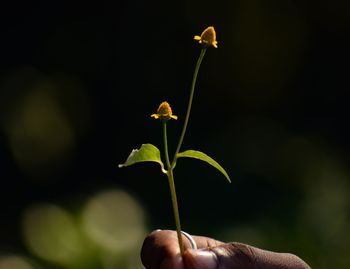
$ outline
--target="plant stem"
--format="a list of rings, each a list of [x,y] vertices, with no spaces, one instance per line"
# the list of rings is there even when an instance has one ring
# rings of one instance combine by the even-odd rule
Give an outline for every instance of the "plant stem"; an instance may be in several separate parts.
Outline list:
[[[175,185],[174,181],[173,168],[170,163],[169,155],[168,153],[167,132],[167,128],[166,121],[164,121],[163,124],[163,129],[164,147],[166,163],[168,171],[167,172],[168,181],[170,189],[172,203],[175,222],[180,251],[181,255],[185,254],[184,253],[184,249],[181,232],[181,228],[179,212]]]
[[[180,150],[186,133],[187,127],[189,121],[194,94],[195,87],[198,74],[202,61],[206,52],[206,47],[203,47],[197,61],[193,76],[188,106],[184,123],[183,127],[177,147],[172,162],[170,162],[168,149],[167,136],[167,128],[166,121],[163,121],[163,132],[164,146],[165,156],[167,168],[167,174],[171,195],[173,210],[175,221],[177,234],[179,245],[181,255],[185,254],[184,253],[184,249],[181,232],[181,227],[177,200],[176,191],[174,180],[173,170],[175,167],[177,159],[177,155]]]
[[[180,217],[179,214],[177,199],[175,186],[174,181],[173,171],[174,170],[170,169],[167,174],[168,176],[168,180],[170,189],[174,215],[176,227],[177,234],[179,245],[181,255],[185,254],[184,253],[184,249],[181,231]]]
[[[165,121],[163,121],[163,136],[164,146],[165,156],[167,168],[169,170],[171,170],[171,168],[169,156],[168,150],[167,135],[167,122]]]
[[[181,148],[185,135],[190,116],[193,100],[195,87],[198,74],[202,61],[206,52],[207,47],[203,47],[200,54],[198,59],[196,65],[193,76],[188,106],[186,115],[182,131],[180,137],[174,156],[171,166],[172,167],[174,167],[176,163],[177,158],[177,154],[178,154]]]

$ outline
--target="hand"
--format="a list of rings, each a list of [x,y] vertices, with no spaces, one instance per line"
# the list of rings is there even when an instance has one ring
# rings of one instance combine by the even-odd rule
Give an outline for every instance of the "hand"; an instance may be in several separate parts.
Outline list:
[[[224,243],[211,238],[199,236],[193,236],[198,248],[197,250],[191,250],[189,240],[183,235],[183,239],[185,251],[183,256],[180,255],[176,232],[167,230],[162,231],[158,230],[147,236],[143,244],[141,252],[141,258],[144,265],[147,269],[240,269],[311,269],[306,263],[298,257],[292,254],[271,252],[240,243]]]

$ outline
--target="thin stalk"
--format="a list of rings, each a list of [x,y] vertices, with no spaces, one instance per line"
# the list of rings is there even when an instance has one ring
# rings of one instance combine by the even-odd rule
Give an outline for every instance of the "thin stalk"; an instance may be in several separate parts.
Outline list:
[[[178,207],[176,192],[174,181],[174,178],[172,169],[170,169],[167,174],[168,175],[168,179],[171,195],[172,202],[173,208],[174,217],[176,226],[176,229],[179,245],[181,255],[185,254],[184,253],[184,247],[182,238],[181,229],[180,219]]]
[[[164,144],[165,158],[168,171],[171,167],[170,162],[168,150],[167,133],[167,122],[165,121],[163,121],[163,138]]]
[[[180,137],[174,156],[171,166],[172,167],[174,167],[176,163],[177,158],[177,154],[178,154],[180,150],[186,133],[187,127],[189,121],[193,100],[195,87],[199,70],[207,48],[203,47],[200,54],[198,59],[196,65],[193,76],[189,100],[188,104],[187,111],[183,127]]]
[[[170,162],[168,149],[167,136],[167,128],[166,121],[163,122],[163,132],[164,146],[165,156],[167,168],[167,175],[169,184],[174,215],[179,246],[181,255],[185,254],[184,253],[184,249],[181,232],[181,227],[178,206],[173,170],[175,167],[177,159],[177,155],[181,148],[186,132],[190,116],[193,100],[195,87],[199,70],[207,48],[203,47],[197,61],[193,76],[188,105],[183,127],[177,147],[172,162]]]
[[[170,163],[169,155],[168,151],[167,134],[167,128],[166,121],[164,121],[163,124],[163,129],[164,147],[166,163],[168,171],[167,172],[168,181],[170,189],[172,203],[175,222],[180,251],[181,255],[185,254],[184,253],[184,249],[181,232],[181,228],[179,212],[175,185],[174,181],[173,168]]]

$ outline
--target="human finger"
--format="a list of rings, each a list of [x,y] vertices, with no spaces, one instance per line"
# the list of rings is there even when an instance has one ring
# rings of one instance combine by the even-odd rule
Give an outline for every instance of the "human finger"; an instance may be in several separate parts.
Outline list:
[[[177,235],[175,231],[167,230],[156,230],[148,235],[144,241],[141,251],[141,256],[142,262],[147,269],[160,269],[161,267],[168,268],[173,268],[179,269],[183,266],[178,241]],[[198,248],[203,248],[214,247],[223,243],[214,239],[202,236],[192,236],[192,237],[196,243]],[[190,249],[191,245],[188,239],[183,235],[182,236],[185,250]]]
[[[264,250],[244,244],[243,243],[230,243],[222,244],[218,246],[204,249],[194,250],[187,249],[183,257],[186,268],[197,269],[237,269],[241,268],[250,269],[310,269],[310,267],[301,259],[295,255],[287,253],[278,253]]]

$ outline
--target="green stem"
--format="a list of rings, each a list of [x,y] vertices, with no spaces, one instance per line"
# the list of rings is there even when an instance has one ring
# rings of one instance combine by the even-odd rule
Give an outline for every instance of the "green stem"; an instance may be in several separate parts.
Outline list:
[[[167,128],[166,121],[163,121],[163,132],[164,144],[165,156],[167,168],[167,174],[171,195],[173,210],[175,221],[177,234],[179,245],[181,255],[185,254],[184,253],[184,249],[181,232],[181,227],[178,206],[173,170],[175,167],[177,159],[177,155],[180,150],[186,133],[187,127],[189,121],[194,94],[195,87],[199,70],[207,48],[203,47],[197,61],[193,76],[191,88],[189,101],[183,127],[177,147],[172,162],[170,162],[168,149],[167,136]]]
[[[207,47],[203,47],[200,54],[198,59],[196,65],[193,76],[191,88],[190,93],[189,103],[188,104],[187,111],[183,127],[178,144],[175,153],[171,166],[172,167],[174,167],[176,163],[177,158],[177,154],[178,154],[180,150],[186,133],[187,127],[189,121],[193,100],[195,87],[198,74],[202,61],[206,52]]]
[[[172,169],[170,169],[167,174],[168,175],[168,179],[171,195],[172,202],[173,208],[174,217],[175,219],[176,229],[179,245],[181,255],[185,254],[184,253],[184,249],[181,231],[180,217],[179,214],[177,199],[175,186],[174,182],[174,178]]]
[[[179,212],[175,185],[174,181],[173,168],[170,163],[169,155],[168,153],[167,132],[167,128],[166,121],[164,121],[163,124],[163,131],[164,145],[165,157],[168,171],[167,172],[168,181],[170,189],[172,203],[175,222],[180,251],[181,255],[185,254],[184,253],[184,249],[181,232],[181,228]]]
[[[165,121],[163,121],[163,136],[164,146],[165,156],[167,168],[169,171],[171,167],[170,162],[168,150],[167,135],[167,122]]]

